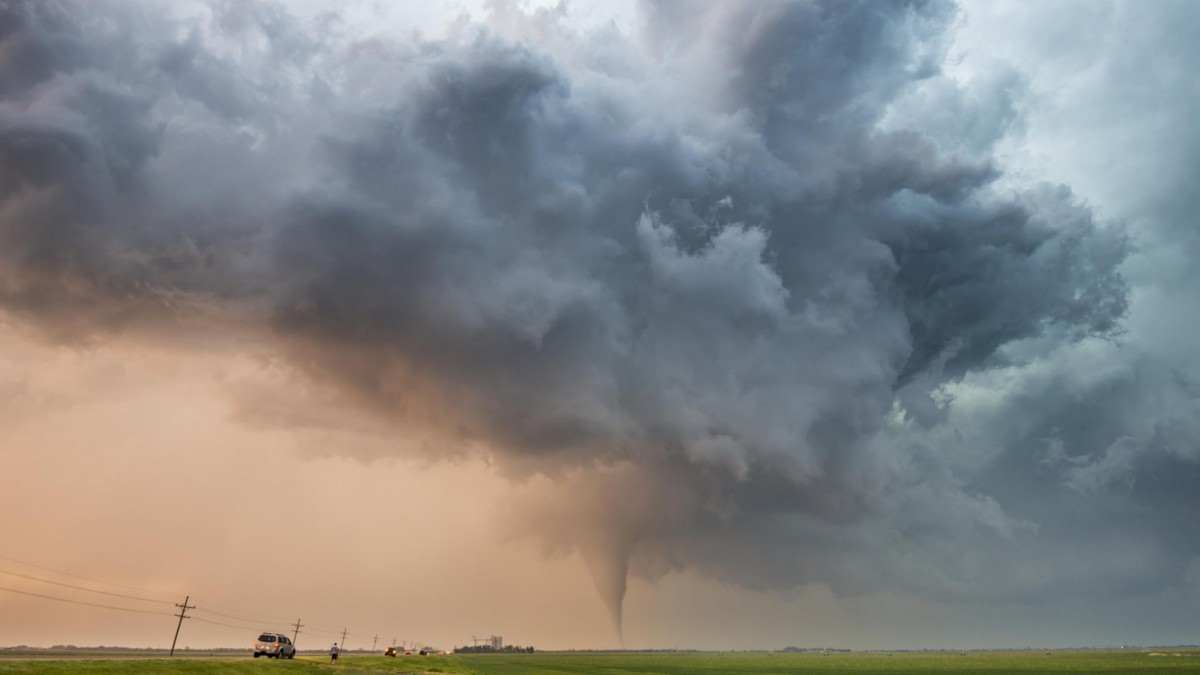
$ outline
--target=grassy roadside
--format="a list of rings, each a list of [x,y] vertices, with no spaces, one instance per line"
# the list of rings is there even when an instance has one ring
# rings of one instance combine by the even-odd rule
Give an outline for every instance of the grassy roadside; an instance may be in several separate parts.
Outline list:
[[[409,658],[405,660],[376,656],[353,656],[341,658],[336,665],[330,664],[328,656],[300,656],[293,660],[255,659],[250,657],[155,658],[134,658],[10,659],[0,660],[0,675],[16,674],[43,675],[195,675],[239,674],[256,675],[329,675],[334,674],[347,675],[431,673],[469,674],[475,672],[462,664],[457,656]]]

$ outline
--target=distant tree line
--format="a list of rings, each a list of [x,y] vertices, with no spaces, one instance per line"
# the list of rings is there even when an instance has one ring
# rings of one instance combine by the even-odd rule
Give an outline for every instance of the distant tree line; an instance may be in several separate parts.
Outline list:
[[[490,645],[464,646],[454,648],[454,653],[534,653],[535,650],[533,646],[506,645],[499,649],[495,649]]]

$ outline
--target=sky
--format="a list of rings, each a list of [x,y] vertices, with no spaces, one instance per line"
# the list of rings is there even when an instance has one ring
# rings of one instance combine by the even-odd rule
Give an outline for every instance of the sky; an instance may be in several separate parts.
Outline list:
[[[258,631],[300,632],[300,648],[414,642],[448,648],[488,635],[539,648],[974,648],[1196,643],[1200,574],[1200,328],[1199,127],[1200,6],[1193,2],[857,2],[401,3],[243,0],[0,0],[0,546],[0,644],[171,646],[176,602],[194,605],[178,636],[180,647],[247,646]]]

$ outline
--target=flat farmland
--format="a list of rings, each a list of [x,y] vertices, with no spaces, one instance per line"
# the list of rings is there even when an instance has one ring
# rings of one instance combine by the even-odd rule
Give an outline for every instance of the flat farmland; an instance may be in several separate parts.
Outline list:
[[[1135,652],[1127,651],[1036,652],[903,653],[890,655],[884,653],[823,655],[815,654],[744,654],[722,653],[697,654],[511,655],[478,655],[463,659],[475,674],[514,675],[518,673],[581,674],[592,673],[613,675],[640,674],[672,675],[689,673],[734,675],[804,673],[1099,673],[1200,672],[1200,651]]]
[[[151,659],[108,658],[36,659],[8,658],[0,660],[0,675],[11,673],[54,675],[72,673],[103,675],[251,673],[255,674],[310,673],[450,673],[478,675],[673,675],[694,674],[765,675],[803,673],[1043,673],[1200,673],[1200,650],[1110,651],[1002,652],[936,653],[865,653],[828,655],[802,654],[689,653],[685,654],[590,654],[568,653],[469,655],[393,658],[353,655],[342,658],[336,666],[330,665],[327,657],[301,656],[294,660],[279,661],[246,657]]]

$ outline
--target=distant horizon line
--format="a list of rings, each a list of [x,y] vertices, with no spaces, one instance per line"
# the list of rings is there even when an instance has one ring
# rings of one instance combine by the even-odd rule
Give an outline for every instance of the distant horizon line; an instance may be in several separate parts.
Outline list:
[[[1025,646],[1021,647],[983,647],[893,648],[796,647],[792,646],[775,649],[751,649],[645,648],[592,648],[536,649],[535,653],[761,653],[793,653],[802,654],[835,653],[913,653],[964,652],[1084,651],[1108,651],[1158,649],[1200,649],[1200,644],[1127,644],[1119,645],[1062,646],[1052,647]],[[79,652],[97,651],[128,652],[170,652],[170,647],[138,647],[107,645],[88,646],[58,645],[47,647],[28,645],[0,646],[0,651]],[[175,652],[248,652],[253,650],[247,647],[181,647],[175,647]],[[382,649],[351,648],[341,649],[342,653],[359,653],[372,654],[384,651],[386,647]],[[327,649],[297,648],[298,652],[326,653]],[[487,654],[489,651],[471,651],[472,654]],[[458,646],[445,651],[453,652]],[[494,653],[507,653],[497,649]]]

